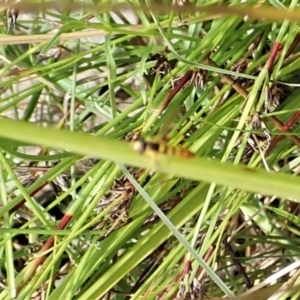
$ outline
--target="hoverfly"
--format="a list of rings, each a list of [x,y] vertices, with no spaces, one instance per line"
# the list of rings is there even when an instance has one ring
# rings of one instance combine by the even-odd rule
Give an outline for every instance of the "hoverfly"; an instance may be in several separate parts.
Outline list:
[[[185,148],[170,145],[166,142],[168,141],[170,133],[172,136],[171,124],[174,124],[174,118],[181,118],[183,112],[180,106],[174,106],[169,108],[162,111],[158,110],[157,120],[163,121],[162,125],[158,133],[155,138],[150,140],[143,137],[140,131],[134,133],[131,137],[131,142],[133,150],[141,154],[144,154],[155,159],[156,156],[160,154],[168,156],[173,156],[185,158],[191,158],[195,157],[195,153]],[[150,126],[146,123],[144,128],[150,128],[154,118],[150,122],[149,120]]]
[[[164,142],[160,142],[146,141],[147,140],[140,138],[138,138],[132,141],[133,149],[137,152],[141,154],[148,154],[149,156],[153,156],[157,154],[161,154],[180,157],[185,158],[192,158],[196,155],[194,153],[187,149],[168,145]]]
[[[179,8],[182,7],[187,4],[190,4],[189,0],[173,0],[173,1],[172,5]],[[188,23],[184,21],[183,21],[181,16],[182,15],[178,13],[179,21],[180,21],[179,25],[185,25]],[[193,14],[190,16],[194,16]]]
[[[15,8],[12,8],[8,7],[5,12],[7,21],[7,26],[8,30],[6,31],[10,32],[10,31],[15,29],[16,22],[19,14],[19,10]],[[7,2],[7,1],[8,0],[4,1]]]

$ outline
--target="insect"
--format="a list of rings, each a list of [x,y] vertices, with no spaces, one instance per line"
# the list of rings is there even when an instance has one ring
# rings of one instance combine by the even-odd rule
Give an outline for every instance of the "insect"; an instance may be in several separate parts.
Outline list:
[[[167,131],[168,132],[170,128],[170,124],[173,124],[172,120],[177,116],[180,109],[181,108],[177,106],[173,106],[175,107],[170,108],[163,113],[164,119],[162,126],[159,131],[154,140],[150,141],[141,137],[141,131],[136,131],[131,137],[132,149],[141,154],[145,154],[151,157],[155,160],[158,154],[169,156],[173,156],[185,158],[191,158],[195,157],[195,153],[194,153],[187,149],[175,146],[168,145],[167,141],[168,137]]]
[[[19,13],[18,9],[14,8],[9,8],[9,6],[6,10],[6,16],[7,22],[8,32],[15,29],[16,22],[18,17]]]
[[[190,4],[189,0],[173,0],[173,4],[172,5],[178,8],[181,8],[185,6],[185,5],[189,5]],[[179,21],[180,21],[179,25],[186,25],[187,23],[186,21],[182,20],[181,14],[178,13]],[[192,16],[194,16],[194,14],[189,15]]]
[[[153,142],[147,141],[141,138],[137,138],[132,141],[133,149],[137,152],[141,154],[147,153],[149,156],[153,156],[158,154],[162,154],[175,156],[185,158],[192,158],[196,155],[195,154],[187,149],[178,147],[170,146],[168,145],[164,142]]]

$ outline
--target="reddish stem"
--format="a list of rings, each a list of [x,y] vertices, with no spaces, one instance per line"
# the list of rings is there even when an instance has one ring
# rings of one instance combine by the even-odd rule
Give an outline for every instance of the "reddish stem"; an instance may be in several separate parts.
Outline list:
[[[277,53],[282,47],[281,43],[276,42],[275,43],[272,48],[270,56],[265,66],[268,70],[269,71],[271,70],[275,61]],[[300,112],[299,111],[294,114],[286,124],[286,125],[281,126],[280,131],[282,132],[286,132],[290,129],[300,116]],[[285,57],[288,57],[293,51],[300,41],[300,33],[298,33],[288,51]],[[271,142],[271,143],[267,151],[267,156],[271,151],[276,145],[283,137],[283,135],[277,135]],[[280,122],[277,118],[273,117],[269,118],[277,127]]]
[[[184,263],[184,268],[182,272],[182,277],[183,277],[191,272],[192,268],[191,267],[191,260],[185,258]]]
[[[290,47],[285,56],[285,58],[288,58],[292,53],[299,43],[300,41],[300,33],[298,33],[295,38],[293,42]]]
[[[276,57],[278,53],[278,51],[282,49],[282,44],[275,42],[270,52],[270,55],[265,65],[265,67],[268,71],[269,73],[272,70]]]
[[[21,201],[9,210],[10,215],[11,214],[18,210],[19,208],[23,206],[26,201],[27,200],[23,199]],[[32,197],[38,193],[43,188],[49,183],[47,182],[45,182],[29,195]]]
[[[33,265],[25,275],[24,278],[18,287],[18,293],[22,289],[33,275],[36,270],[40,264],[42,264],[45,259],[45,255],[43,253],[53,246],[54,242],[54,236],[51,236],[45,243],[42,248],[39,252],[36,259],[34,261]],[[60,221],[57,227],[58,230],[61,230],[65,228],[71,220],[73,216],[69,214],[66,214]]]
[[[300,116],[300,111],[297,111],[289,120],[285,125],[281,126],[280,131],[283,132],[287,132],[295,123],[299,118]],[[271,142],[271,143],[268,149],[267,154],[271,153],[270,152],[283,137],[283,135],[277,135]],[[275,118],[273,117],[269,117],[269,118],[278,128],[280,125],[280,121],[276,119],[277,120],[272,120]]]
[[[171,90],[167,97],[161,105],[159,109],[160,114],[162,112],[163,112],[168,105],[175,96],[183,87],[190,79],[192,76],[193,72],[194,71],[190,70],[185,73],[185,74],[179,81],[174,88],[174,89]]]

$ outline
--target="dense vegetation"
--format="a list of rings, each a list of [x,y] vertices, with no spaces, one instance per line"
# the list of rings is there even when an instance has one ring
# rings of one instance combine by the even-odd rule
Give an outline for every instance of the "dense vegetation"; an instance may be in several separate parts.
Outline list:
[[[21,1],[16,8],[12,3],[3,4],[3,24],[0,39],[1,50],[0,151],[1,285],[0,299],[221,299],[299,299],[299,205],[300,197],[299,162],[299,93],[300,39],[298,1],[273,1],[220,2],[222,1],[164,3],[104,3],[99,1],[63,2]]]

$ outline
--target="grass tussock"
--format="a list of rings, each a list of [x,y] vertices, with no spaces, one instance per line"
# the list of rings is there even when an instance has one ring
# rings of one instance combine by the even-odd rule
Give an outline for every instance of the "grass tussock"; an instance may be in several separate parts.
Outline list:
[[[297,1],[280,2],[275,0],[267,2],[257,1],[219,3],[215,1],[183,3],[114,3],[66,2],[60,8],[58,2],[23,1],[19,3],[3,3],[1,35],[0,104],[0,233],[0,299],[192,299],[299,299],[299,207],[300,197],[299,162],[299,101],[300,33],[297,21],[300,16]]]

